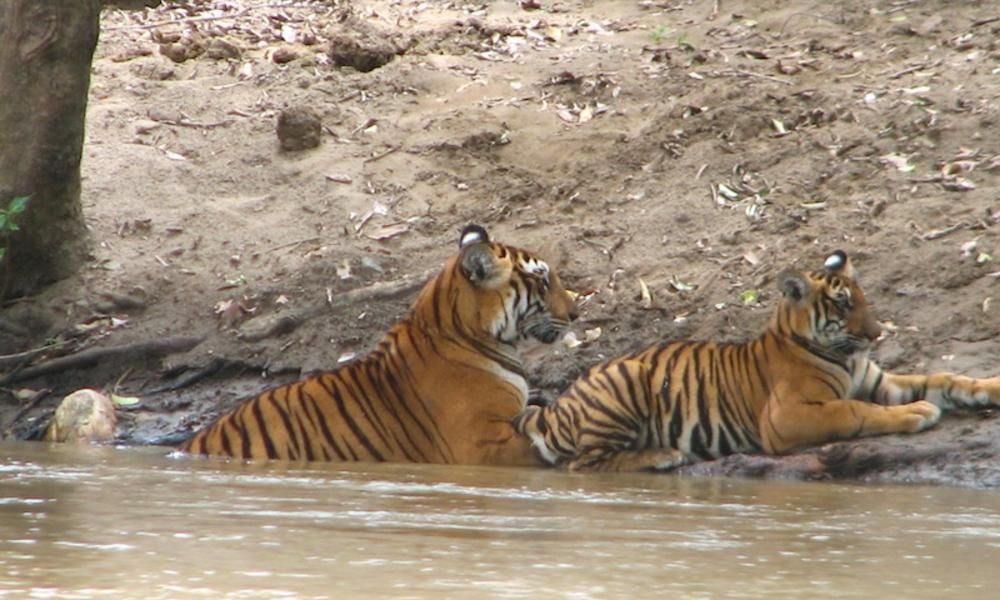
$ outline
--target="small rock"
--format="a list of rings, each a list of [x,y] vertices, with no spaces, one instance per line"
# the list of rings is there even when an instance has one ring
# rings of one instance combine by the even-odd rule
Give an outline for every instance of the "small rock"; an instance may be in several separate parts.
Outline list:
[[[340,67],[349,66],[361,72],[369,72],[390,62],[398,53],[397,48],[387,42],[368,39],[364,40],[345,35],[338,35],[331,38],[329,54],[334,64]]]
[[[52,442],[105,442],[113,439],[117,420],[111,399],[93,389],[82,389],[74,392],[64,398],[58,406],[46,432],[44,440]]]
[[[135,129],[135,133],[138,135],[144,135],[162,126],[161,123],[150,119],[139,119],[134,123]]]
[[[280,47],[275,50],[271,57],[273,62],[277,64],[286,64],[298,58],[298,53],[293,49],[286,47]]]
[[[239,58],[242,54],[242,49],[235,43],[224,38],[211,38],[206,49],[206,54],[209,58],[216,59],[234,59]]]
[[[317,147],[321,140],[322,126],[320,118],[310,109],[303,107],[297,107],[284,110],[279,114],[277,125],[277,134],[281,148],[286,151],[295,151],[309,149]]]
[[[160,44],[159,49],[160,53],[176,63],[182,63],[190,59],[198,57],[205,52],[205,48],[198,40],[192,39],[188,39],[181,42]]]
[[[176,63],[181,63],[187,60],[188,56],[184,45],[179,43],[168,43],[159,45],[159,53]]]

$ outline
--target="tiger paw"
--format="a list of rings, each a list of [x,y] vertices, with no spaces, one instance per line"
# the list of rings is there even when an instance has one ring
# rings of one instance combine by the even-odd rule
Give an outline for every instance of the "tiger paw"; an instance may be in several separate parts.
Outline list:
[[[941,415],[941,408],[930,402],[921,400],[899,406],[905,410],[904,422],[907,426],[906,430],[910,432],[918,432],[929,428],[936,424],[940,419]]]

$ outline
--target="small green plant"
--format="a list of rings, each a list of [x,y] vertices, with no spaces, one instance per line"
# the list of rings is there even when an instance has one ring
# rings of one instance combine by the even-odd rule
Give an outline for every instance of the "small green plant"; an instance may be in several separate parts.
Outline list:
[[[667,27],[662,25],[659,25],[651,31],[650,36],[651,41],[656,45],[660,45],[663,40],[666,36],[669,31]]]
[[[10,236],[10,234],[20,229],[18,221],[26,209],[30,196],[20,196],[12,198],[6,209],[0,208],[0,245],[0,261],[4,260],[7,250],[6,241]]]
[[[757,303],[759,299],[759,291],[755,289],[747,289],[740,294],[740,298],[742,303],[749,306]]]
[[[695,50],[694,46],[688,41],[686,35],[683,34],[677,37],[676,43],[676,47],[683,51],[687,52],[691,52]]]

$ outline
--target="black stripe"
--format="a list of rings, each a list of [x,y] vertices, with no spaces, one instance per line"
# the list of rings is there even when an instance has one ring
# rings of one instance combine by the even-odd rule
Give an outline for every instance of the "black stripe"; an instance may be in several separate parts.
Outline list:
[[[259,396],[250,403],[250,408],[262,440],[265,446],[266,457],[273,460],[278,458],[276,450],[267,427],[265,427],[265,423],[261,409],[262,399],[271,393],[269,392],[261,396]]]
[[[220,422],[215,428],[222,442],[222,448],[224,455],[233,456],[233,453],[229,439],[224,427],[221,426],[225,424]],[[202,444],[202,453],[205,453],[205,435],[201,437]]]
[[[321,434],[325,442],[323,447],[324,456],[328,461],[331,458],[327,452],[327,448],[331,449],[337,456],[339,460],[345,460],[346,456],[340,448],[331,432],[315,397],[303,389],[303,406],[307,415],[312,419],[315,427]],[[325,390],[326,389],[322,382],[322,376],[317,376],[315,380],[318,385]],[[314,411],[315,417],[310,413],[309,408]]]
[[[364,387],[365,382],[371,382],[368,377],[358,377],[366,374],[362,371],[370,361],[365,360],[360,363],[356,363],[337,370],[334,374],[348,389],[348,395],[362,412],[363,419],[369,423],[383,446],[388,448],[389,442],[388,429],[378,416],[378,412],[372,404],[370,395]],[[376,388],[372,390],[377,398],[379,390]]]
[[[618,367],[618,376],[622,379],[626,386],[626,400],[634,416],[638,420],[648,413],[649,409],[648,402],[648,398],[640,398],[635,385],[643,386],[648,389],[648,384],[643,381],[635,381],[625,366],[624,362],[619,362]],[[641,399],[647,403],[645,408],[639,404]]]
[[[403,382],[409,384],[410,396],[414,402],[407,402],[403,402],[403,407],[411,417],[424,435],[446,462],[453,462],[454,454],[447,439],[440,430],[438,421],[428,408],[415,383],[421,378],[412,370],[411,366],[407,361],[400,358],[397,369]],[[424,417],[423,421],[412,408],[414,403],[420,408]],[[448,361],[435,347],[431,349],[443,360]],[[428,341],[433,340],[429,336]]]
[[[398,405],[402,407],[422,434],[424,440],[434,446],[435,441],[431,434],[410,408],[401,385],[393,368],[394,357],[387,357],[387,361],[382,366],[382,379],[389,391],[397,401]],[[407,444],[399,444],[403,452],[411,462],[430,462],[430,457],[425,454],[417,440],[413,438],[411,427],[405,426],[398,414],[393,410]],[[418,395],[415,388],[412,395]]]
[[[385,461],[384,456],[373,446],[371,442],[358,425],[355,419],[351,416],[336,384],[339,380],[339,371],[330,373],[331,379],[334,379],[333,385],[330,385],[327,389],[341,417],[356,440],[368,453],[375,461]],[[358,459],[349,443],[348,448],[355,460]]]
[[[719,377],[715,375],[706,380],[706,376],[718,370],[721,365],[718,355],[713,355],[710,348],[701,350],[707,354],[708,367],[699,373],[699,425],[702,431],[705,446],[711,448],[713,439],[712,412],[712,399],[717,404],[725,400],[718,389]],[[709,393],[714,389],[714,398],[710,398]]]
[[[266,396],[270,399],[274,409],[278,414],[287,432],[288,444],[287,448],[289,456],[292,460],[298,460],[301,448],[298,434],[293,425],[290,413],[290,405],[288,401],[288,394],[294,390],[300,383],[296,383],[291,385],[281,387]],[[276,398],[277,392],[284,392],[280,401]]]

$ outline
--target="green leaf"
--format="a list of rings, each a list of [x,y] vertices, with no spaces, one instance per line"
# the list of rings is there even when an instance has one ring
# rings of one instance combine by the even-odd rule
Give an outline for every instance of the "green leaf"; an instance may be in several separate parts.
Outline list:
[[[5,211],[0,210],[0,235],[7,227],[8,217]]]
[[[140,398],[136,397],[118,396],[120,395],[111,394],[111,399],[117,406],[128,407],[137,405],[141,402]]]
[[[30,196],[20,196],[12,199],[9,204],[8,213],[13,215],[22,213],[26,209]]]
[[[759,291],[755,289],[750,289],[743,291],[740,295],[740,299],[744,305],[750,305],[754,304],[758,301],[759,297]]]

